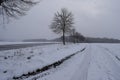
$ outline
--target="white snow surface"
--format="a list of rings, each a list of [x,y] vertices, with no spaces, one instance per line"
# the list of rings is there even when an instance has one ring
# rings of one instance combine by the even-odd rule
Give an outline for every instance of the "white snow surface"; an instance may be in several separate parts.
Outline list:
[[[81,50],[85,47],[85,50],[73,56],[69,59],[65,61],[60,65],[55,68],[50,69],[42,73],[23,79],[24,80],[34,80],[34,78],[38,78],[35,80],[120,80],[120,44],[87,44],[81,43],[83,44],[69,44],[64,46],[60,44],[56,44],[44,46],[31,47],[27,48],[17,49],[2,51],[0,51],[0,80],[12,80],[12,77],[21,75],[35,70],[39,68],[41,68],[49,64],[51,64],[68,56]],[[44,73],[49,73],[48,75],[41,77]]]
[[[21,44],[34,44],[47,43],[61,43],[59,42],[0,42],[0,45],[8,45]]]

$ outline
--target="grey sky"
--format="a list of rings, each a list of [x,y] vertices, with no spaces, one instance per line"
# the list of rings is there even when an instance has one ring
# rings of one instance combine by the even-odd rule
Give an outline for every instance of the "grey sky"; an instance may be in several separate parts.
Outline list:
[[[12,20],[7,26],[6,24],[6,29],[2,29],[4,28],[0,27],[0,39],[14,39],[16,40],[36,38],[45,38],[49,39],[54,38],[60,36],[55,34],[49,29],[49,25],[50,25],[53,18],[55,12],[60,10],[60,9],[65,7],[66,8],[74,14],[75,22],[74,20],[75,24],[74,25],[78,32],[82,33],[84,36],[97,37],[102,37],[115,38],[120,39],[120,0],[42,0],[39,4],[34,7],[28,12],[26,16],[22,17],[18,20]]]

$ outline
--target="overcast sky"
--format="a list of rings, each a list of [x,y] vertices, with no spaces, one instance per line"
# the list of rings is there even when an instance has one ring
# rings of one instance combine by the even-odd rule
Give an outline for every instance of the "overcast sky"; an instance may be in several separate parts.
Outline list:
[[[54,13],[58,11],[62,8],[66,8],[74,14],[74,20],[75,24],[74,25],[77,31],[81,33],[85,36],[94,37],[104,37],[120,39],[120,0],[42,0],[40,3],[35,6],[29,11],[28,11],[26,16],[22,17],[21,16],[19,20],[12,20],[8,25],[7,23],[5,30],[0,24],[0,39],[18,40],[27,39],[31,39],[36,38],[34,39],[43,38],[51,39],[60,36],[53,33],[49,26],[51,23],[53,19],[54,15]]]

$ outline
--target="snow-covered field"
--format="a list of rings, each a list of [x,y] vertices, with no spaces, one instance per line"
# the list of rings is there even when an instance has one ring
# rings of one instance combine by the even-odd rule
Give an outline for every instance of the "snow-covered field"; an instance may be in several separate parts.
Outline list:
[[[8,45],[21,44],[33,44],[46,43],[59,43],[57,42],[0,42],[0,45]]]
[[[28,76],[22,76],[24,77],[17,79],[20,80],[120,80],[120,44],[86,44],[82,43],[84,44],[69,44],[64,46],[61,44],[56,44],[44,46],[40,46],[25,48],[9,50],[4,51],[0,51],[0,80],[14,80],[14,77],[19,77],[24,74],[30,74],[30,72],[34,72],[38,69],[40,69],[46,66],[60,61],[65,58],[67,58],[69,59],[64,60],[64,62],[59,65],[55,66],[57,67],[52,67],[47,70]],[[67,57],[71,55],[73,56],[69,58]],[[74,55],[72,55],[74,53],[78,53]],[[82,49],[86,49],[82,51],[81,52]]]

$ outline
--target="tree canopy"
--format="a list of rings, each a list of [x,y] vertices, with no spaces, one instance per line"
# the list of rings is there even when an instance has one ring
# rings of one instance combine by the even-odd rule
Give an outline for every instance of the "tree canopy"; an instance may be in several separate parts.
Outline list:
[[[63,8],[62,7],[61,12],[59,12],[55,13],[53,21],[51,25],[51,29],[54,30],[52,31],[58,34],[62,34],[63,38],[63,43],[65,46],[65,34],[70,33],[70,32],[72,28],[74,23],[73,22],[73,14],[66,9],[67,8]]]
[[[11,18],[19,18],[17,17],[22,16],[26,14],[26,10],[27,12],[31,7],[37,3],[35,0],[0,0],[0,20],[4,21],[3,22],[7,21]]]

